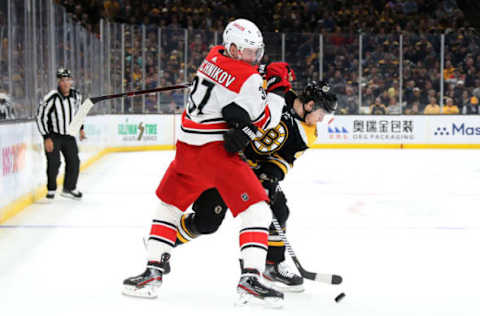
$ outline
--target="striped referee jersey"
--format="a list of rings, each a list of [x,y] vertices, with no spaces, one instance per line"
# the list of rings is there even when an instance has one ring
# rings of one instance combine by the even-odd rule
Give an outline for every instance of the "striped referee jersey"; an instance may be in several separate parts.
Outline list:
[[[81,104],[82,96],[76,89],[70,89],[70,93],[69,96],[65,96],[57,89],[56,89],[49,92],[42,101],[39,106],[36,119],[38,129],[44,139],[48,138],[53,134],[67,135],[67,129],[75,114]]]

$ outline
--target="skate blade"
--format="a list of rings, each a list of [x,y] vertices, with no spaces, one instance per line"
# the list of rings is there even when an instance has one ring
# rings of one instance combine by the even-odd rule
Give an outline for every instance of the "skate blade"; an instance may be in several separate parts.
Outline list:
[[[46,198],[39,200],[34,203],[38,204],[51,204],[55,202],[54,199],[49,199]]]
[[[283,307],[283,299],[279,298],[270,297],[262,299],[254,295],[239,289],[238,295],[239,294],[237,302],[234,304],[238,307],[251,306],[260,306],[269,308],[280,309]]]
[[[60,192],[60,196],[61,196],[68,199],[79,201],[83,198],[79,197],[76,197],[66,194],[62,192],[61,194]]]
[[[124,287],[122,291],[122,294],[129,296],[137,297],[146,298],[152,299],[157,297],[158,295],[156,291],[157,291],[157,287],[147,285],[141,288],[137,288],[136,286],[124,285]]]
[[[272,281],[265,278],[263,279],[265,283],[265,284],[274,289],[281,292],[296,293],[300,293],[305,291],[303,284],[299,285],[291,286],[286,285],[280,282]]]

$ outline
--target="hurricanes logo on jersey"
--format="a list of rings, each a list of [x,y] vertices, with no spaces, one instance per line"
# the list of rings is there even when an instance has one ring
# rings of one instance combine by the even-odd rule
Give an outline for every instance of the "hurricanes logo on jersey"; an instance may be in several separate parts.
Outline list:
[[[288,135],[288,130],[284,122],[281,121],[276,127],[265,131],[261,137],[259,137],[252,142],[253,149],[259,154],[269,154],[278,150],[283,146],[287,139]]]

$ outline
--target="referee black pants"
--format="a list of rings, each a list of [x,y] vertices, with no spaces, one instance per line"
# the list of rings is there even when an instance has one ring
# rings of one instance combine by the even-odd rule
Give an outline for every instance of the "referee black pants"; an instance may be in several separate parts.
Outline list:
[[[78,154],[78,149],[76,140],[73,136],[67,135],[55,134],[51,137],[54,145],[54,148],[52,152],[46,152],[47,162],[47,187],[49,191],[55,191],[57,188],[57,184],[56,179],[59,172],[60,164],[60,152],[62,153],[66,164],[65,169],[64,190],[72,190],[76,189],[77,182],[79,174],[79,170],[80,162]]]

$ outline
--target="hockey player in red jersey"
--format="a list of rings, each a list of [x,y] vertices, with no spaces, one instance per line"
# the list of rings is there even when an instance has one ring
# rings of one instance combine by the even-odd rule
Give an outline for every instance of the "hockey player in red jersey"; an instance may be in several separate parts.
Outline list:
[[[286,198],[278,183],[283,180],[287,172],[293,165],[297,157],[312,145],[316,138],[317,123],[325,119],[327,114],[334,113],[336,106],[336,96],[329,91],[329,86],[324,82],[309,82],[298,97],[291,89],[290,81],[295,77],[293,71],[286,63],[272,63],[266,68],[267,92],[283,95],[285,107],[280,123],[275,127],[264,132],[262,136],[253,141],[243,152],[264,187],[269,193],[271,209],[283,229],[286,230],[286,223],[290,213]],[[215,232],[223,220],[227,207],[215,189],[209,189],[202,194],[193,205],[194,213],[187,213],[182,216],[181,223],[179,228],[177,244],[182,244],[200,235]],[[268,241],[269,245],[266,268],[263,274],[269,285],[281,291],[298,292],[303,291],[303,281],[302,277],[290,271],[285,262],[285,245],[272,224]]]
[[[271,213],[268,203],[268,196],[256,176],[247,163],[240,158],[237,152],[245,148],[257,135],[259,128],[266,128],[272,119],[270,109],[266,104],[267,98],[263,86],[263,80],[256,67],[263,55],[264,46],[261,31],[251,22],[244,19],[237,19],[227,25],[223,34],[224,46],[217,46],[212,48],[200,66],[193,81],[185,111],[182,116],[181,129],[176,146],[176,154],[155,192],[160,200],[154,216],[147,244],[148,261],[146,269],[142,274],[124,280],[123,294],[146,297],[156,297],[156,291],[163,281],[163,275],[168,272],[171,254],[177,238],[177,229],[183,212],[208,188],[215,187],[235,217],[240,218],[241,226],[239,239],[241,257],[244,263],[237,289],[242,300],[258,299],[278,306],[283,300],[283,294],[264,285],[261,274],[264,269],[268,245],[268,230],[271,220]]]

